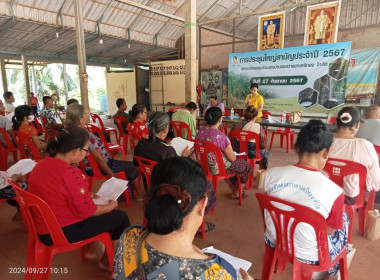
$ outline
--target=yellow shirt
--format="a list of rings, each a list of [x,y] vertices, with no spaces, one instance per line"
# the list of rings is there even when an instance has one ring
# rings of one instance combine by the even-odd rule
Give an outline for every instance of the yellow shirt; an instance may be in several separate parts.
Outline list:
[[[264,100],[262,96],[258,93],[253,97],[251,97],[251,94],[248,94],[246,97],[245,103],[246,105],[248,101],[250,98],[249,104],[247,106],[251,105],[255,107],[257,109],[259,109],[261,105],[264,105]],[[262,112],[260,111],[257,116],[258,118],[262,117]]]

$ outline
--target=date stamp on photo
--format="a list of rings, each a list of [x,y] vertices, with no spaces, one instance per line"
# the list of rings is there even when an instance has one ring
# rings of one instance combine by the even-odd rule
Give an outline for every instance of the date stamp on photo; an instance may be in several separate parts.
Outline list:
[[[51,268],[45,267],[38,267],[40,268],[30,267],[27,268],[23,267],[9,267],[9,274],[44,274],[48,273],[53,274],[67,274],[68,272],[68,268],[66,267],[49,267]]]

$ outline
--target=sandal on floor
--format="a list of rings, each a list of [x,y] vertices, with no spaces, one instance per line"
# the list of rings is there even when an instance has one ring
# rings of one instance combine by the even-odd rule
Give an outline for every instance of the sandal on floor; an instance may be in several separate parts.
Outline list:
[[[248,195],[248,193],[247,195],[245,191],[242,191],[242,199],[246,198]],[[231,198],[236,199],[240,199],[239,195],[235,197],[231,197]]]

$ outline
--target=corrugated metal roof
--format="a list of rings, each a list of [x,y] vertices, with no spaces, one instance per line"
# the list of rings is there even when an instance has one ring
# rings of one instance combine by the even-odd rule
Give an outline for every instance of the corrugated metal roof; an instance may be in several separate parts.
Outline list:
[[[173,1],[145,0],[130,1],[126,0],[83,0],[83,24],[85,32],[86,52],[90,63],[117,64],[123,64],[125,60],[129,62],[147,62],[151,57],[176,52],[175,45],[177,41],[184,33],[184,0]],[[0,1],[0,56],[17,56],[22,53],[37,59],[65,60],[76,61],[76,51],[74,5],[74,1],[68,0],[19,0],[15,1],[12,10],[11,0]],[[293,0],[197,0],[197,15],[198,23],[216,19],[243,15],[276,7],[282,7],[276,10],[281,12],[284,5],[300,1]],[[342,5],[339,28],[352,28],[364,26],[380,25],[380,13],[379,0],[341,0]],[[285,26],[286,35],[299,34],[304,33],[306,7],[302,6],[294,10],[286,9]],[[235,19],[235,34],[237,38],[250,40],[257,38],[257,27],[259,14],[239,18]],[[231,19],[207,24],[202,27],[211,27],[228,34],[233,34],[233,21]],[[159,11],[176,18],[172,18],[151,10],[142,9],[138,3]],[[99,34],[103,40],[103,44],[99,44]],[[128,42],[132,43],[128,49]],[[303,5],[308,3],[304,0]],[[130,36],[128,39],[128,29]]]

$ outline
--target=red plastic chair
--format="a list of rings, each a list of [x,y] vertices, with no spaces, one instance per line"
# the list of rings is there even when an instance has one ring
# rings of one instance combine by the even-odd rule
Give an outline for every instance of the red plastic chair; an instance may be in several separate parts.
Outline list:
[[[239,195],[239,204],[242,205],[242,190],[240,180],[240,178],[234,174],[227,174],[224,164],[222,153],[219,147],[212,143],[205,141],[195,140],[194,148],[197,154],[200,158],[200,162],[205,173],[208,178],[212,183],[215,191],[215,195],[217,195],[217,187],[219,179],[227,179],[236,176],[238,181]],[[217,164],[219,171],[218,175],[213,175],[211,172],[207,157],[210,153],[214,154]]]
[[[274,269],[277,261],[277,273],[284,270],[287,262],[293,263],[293,279],[302,280],[311,280],[313,272],[322,271],[327,271],[339,261],[340,269],[341,279],[348,280],[347,265],[347,256],[346,248],[343,246],[338,256],[331,262],[330,257],[328,242],[327,224],[325,219],[322,215],[311,208],[293,203],[261,193],[256,193],[256,197],[259,203],[265,228],[264,210],[267,210],[270,215],[276,230],[276,248],[274,249],[265,244],[266,251],[265,251],[261,280],[272,279]],[[316,234],[319,260],[319,265],[313,265],[300,262],[295,256],[294,241],[294,232],[298,223],[306,223],[312,226]],[[279,203],[292,209],[284,210],[277,207]]]
[[[272,115],[271,112],[267,111],[262,111],[262,118],[268,118],[268,115]]]
[[[21,132],[17,131],[12,131],[14,130],[8,132],[11,134],[11,135],[17,146],[20,148],[21,156],[20,158],[30,158],[37,162],[42,159],[40,153],[35,145],[35,144],[32,139],[28,139],[30,140],[26,143],[22,144],[21,143],[18,136],[18,134]]]
[[[123,160],[127,159],[126,158],[126,152],[124,148],[124,146],[118,144],[112,143],[107,143],[106,139],[105,138],[101,129],[95,125],[90,124],[86,124],[86,128],[93,134],[95,134],[96,133],[101,140],[102,140],[106,148],[114,158],[114,152],[117,150],[121,151]]]
[[[334,124],[336,120],[337,117],[335,116],[333,117],[331,117],[329,121],[329,124]]]
[[[232,147],[234,147],[234,143],[235,139],[240,141],[240,149],[239,153],[241,153],[245,152],[247,154],[238,157],[239,159],[243,159],[247,161],[251,166],[253,171],[246,185],[247,190],[248,189],[252,189],[253,180],[254,174],[255,164],[263,159],[260,155],[260,135],[254,132],[241,130],[231,130],[230,133]],[[248,142],[251,140],[255,140],[256,152],[256,157],[254,158],[249,158],[248,155]]]
[[[31,123],[36,129],[37,129],[38,133],[45,133],[45,131],[42,126],[38,120],[38,119],[35,118]]]
[[[89,190],[92,191],[94,181],[99,180],[106,180],[110,178],[110,177],[111,176],[102,174],[102,173],[96,161],[92,155],[93,154],[90,154],[86,157],[93,172],[92,176],[88,175],[85,169],[83,161],[81,162],[80,163],[80,168],[87,180],[89,184]],[[120,171],[122,172],[115,173],[115,177],[116,177],[120,179],[127,180],[126,175],[124,171]],[[129,191],[127,188],[124,193],[126,199],[126,203],[127,207],[130,207]]]
[[[1,170],[7,170],[8,168],[8,156],[11,151],[13,154],[13,158],[14,162],[17,162],[19,158],[18,157],[18,152],[20,152],[20,159],[25,158],[21,150],[20,146],[15,146],[10,137],[1,127],[0,129],[0,133],[5,142],[5,143],[7,147],[3,146],[2,142],[1,144],[0,142],[0,152],[1,156],[0,161],[0,166]]]
[[[127,154],[128,148],[128,140],[130,140],[130,138],[129,134],[125,133],[124,134],[124,130],[122,124],[123,123],[127,124],[127,121],[125,117],[121,116],[113,116],[115,122],[119,131],[119,140],[118,144],[122,143],[121,142],[122,139],[123,141],[123,143],[122,144],[124,148],[126,154]],[[130,141],[130,149],[133,149],[132,144]]]
[[[191,141],[195,141],[194,140],[192,137],[191,131],[189,126],[187,123],[178,121],[170,121],[170,124],[173,129],[174,129],[176,137],[180,137]],[[187,135],[187,137],[186,138],[184,134],[183,132],[182,134],[183,130],[185,130]]]
[[[365,224],[367,216],[365,211],[364,202],[365,189],[366,185],[367,168],[363,165],[359,163],[347,160],[338,159],[334,158],[329,158],[326,163],[325,167],[323,169],[324,173],[327,174],[328,178],[339,186],[343,188],[343,181],[344,177],[354,174],[359,174],[359,186],[360,192],[357,201],[354,205],[345,205],[345,209],[347,213],[350,223],[348,234],[348,241],[350,244],[352,235],[356,209],[359,209],[359,234],[364,235]]]
[[[102,242],[105,246],[110,266],[111,273],[113,269],[112,265],[113,261],[113,255],[114,253],[111,238],[109,233],[103,233],[88,239],[74,243],[69,243],[66,238],[54,214],[46,203],[39,197],[29,192],[24,190],[15,182],[8,180],[16,192],[20,207],[28,234],[27,256],[26,267],[28,272],[32,271],[34,269],[39,272],[34,275],[36,280],[50,278],[50,268],[52,259],[55,254],[74,250],[95,241]],[[54,245],[48,246],[42,243],[38,238],[35,218],[36,214],[42,217],[42,219],[50,234]],[[25,277],[27,279],[32,279],[33,275],[29,273],[27,273]],[[82,254],[83,259],[84,254]]]
[[[112,131],[115,135],[117,143],[120,143],[120,141],[118,137],[117,130],[116,128],[109,127],[105,127],[103,122],[99,115],[92,113],[90,113],[91,118],[94,123],[98,123],[101,130],[105,132],[106,132],[110,139],[111,139],[111,137],[110,135]]]
[[[47,126],[49,122],[48,121],[46,117],[42,116],[40,116],[40,117],[44,132],[45,132],[45,140],[46,142],[49,138],[54,137],[58,136],[57,135],[57,131],[53,128],[49,126],[50,129],[52,133],[53,134],[49,134],[49,130]]]
[[[168,112],[174,112],[178,110],[179,109],[181,108],[178,107],[172,107],[168,109]]]
[[[142,157],[134,156],[134,158],[137,162],[138,164],[138,168],[141,174],[143,174],[146,180],[148,191],[150,188],[151,174],[155,165],[159,163]]]
[[[290,149],[293,149],[294,143],[294,131],[293,131],[289,128],[285,128],[283,131],[282,129],[278,127],[277,130],[272,132],[271,141],[269,150],[273,149],[272,148],[273,139],[275,135],[280,135],[280,142],[281,148],[283,148],[284,140],[285,136],[286,137],[287,147],[286,145],[287,151],[287,153],[290,153]],[[286,119],[288,122],[290,115],[290,114],[286,114]]]

